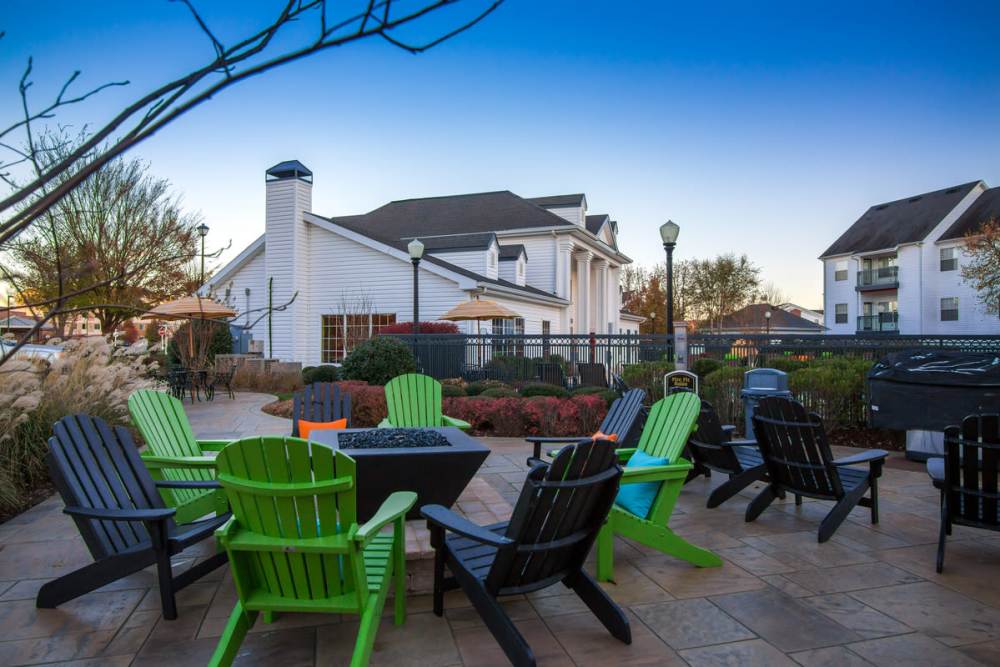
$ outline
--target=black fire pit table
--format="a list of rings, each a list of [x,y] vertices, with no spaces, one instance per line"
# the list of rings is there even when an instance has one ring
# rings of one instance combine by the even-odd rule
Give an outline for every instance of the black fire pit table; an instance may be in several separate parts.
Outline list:
[[[389,494],[396,491],[414,491],[419,496],[407,518],[418,520],[420,507],[425,504],[439,504],[451,508],[489,454],[489,449],[474,438],[454,427],[404,429],[400,428],[324,430],[312,431],[310,442],[338,448],[355,460],[357,465],[357,485],[358,521],[363,522],[370,518]]]

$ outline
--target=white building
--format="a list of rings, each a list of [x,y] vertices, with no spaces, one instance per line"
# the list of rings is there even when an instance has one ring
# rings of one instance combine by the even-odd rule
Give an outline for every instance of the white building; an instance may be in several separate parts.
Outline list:
[[[621,267],[631,261],[617,249],[617,224],[606,215],[588,215],[586,199],[582,194],[526,199],[506,191],[395,201],[362,215],[324,217],[312,211],[312,172],[296,160],[280,163],[266,171],[265,232],[211,279],[207,287],[242,313],[237,323],[250,323],[254,340],[264,340],[265,352],[281,359],[313,364],[339,362],[355,341],[372,335],[381,325],[412,320],[412,265],[405,246],[416,236],[426,245],[425,255],[419,266],[419,319],[434,320],[459,303],[479,296],[501,303],[522,316],[519,320],[492,323],[507,332],[534,334],[636,332],[641,318],[621,312],[619,281]],[[273,313],[270,325],[273,345],[268,344],[267,304],[277,308],[294,297],[286,310]],[[476,323],[458,323],[464,331],[475,333]],[[491,323],[483,323],[483,333],[491,331]]]
[[[824,266],[824,316],[828,334],[887,333],[940,335],[959,334],[1000,334],[1000,319],[994,314],[987,314],[974,289],[962,280],[960,268],[967,259],[963,251],[963,237],[991,218],[1000,218],[1000,188],[989,189],[983,181],[976,181],[871,207],[820,256]]]

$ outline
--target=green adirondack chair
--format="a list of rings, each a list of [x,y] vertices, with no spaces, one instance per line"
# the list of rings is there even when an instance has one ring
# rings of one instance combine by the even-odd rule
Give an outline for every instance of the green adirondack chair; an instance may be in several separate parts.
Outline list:
[[[440,383],[431,377],[419,374],[405,374],[393,378],[385,387],[388,416],[379,424],[379,428],[393,428],[439,427],[450,426],[467,430],[472,427],[468,422],[442,414],[442,396]]]
[[[230,665],[260,612],[266,619],[276,612],[319,612],[357,614],[361,617],[351,665],[357,667],[368,664],[389,585],[395,585],[395,623],[403,624],[406,612],[404,519],[418,497],[412,492],[393,492],[369,521],[359,527],[356,518],[355,461],[345,454],[320,446],[310,447],[307,441],[294,437],[268,436],[237,440],[225,448],[218,457],[218,479],[229,498],[234,517],[215,533],[220,545],[228,554],[238,600],[209,664],[216,667]],[[384,534],[380,531],[391,523],[394,530]]]
[[[647,517],[639,517],[616,505],[612,508],[607,521],[598,536],[597,578],[601,581],[612,581],[614,576],[613,553],[613,542],[615,534],[627,537],[664,553],[687,561],[699,567],[713,567],[722,565],[721,559],[710,551],[694,546],[674,533],[668,525],[675,504],[692,464],[681,456],[688,438],[696,427],[701,405],[699,397],[690,391],[673,394],[655,403],[652,407],[636,448],[618,449],[620,463],[625,465],[637,449],[657,458],[667,458],[671,464],[662,466],[624,468],[621,484],[657,481],[662,483]]]
[[[218,452],[231,441],[225,440],[196,440],[180,400],[164,392],[143,389],[135,392],[128,398],[128,407],[134,424],[138,429],[147,445],[147,450],[140,455],[154,480],[187,481],[207,481],[215,479],[215,456],[205,456],[206,451]],[[229,510],[223,490],[183,489],[161,489],[160,492],[167,506],[176,509],[176,522],[188,523],[213,512],[220,513]]]

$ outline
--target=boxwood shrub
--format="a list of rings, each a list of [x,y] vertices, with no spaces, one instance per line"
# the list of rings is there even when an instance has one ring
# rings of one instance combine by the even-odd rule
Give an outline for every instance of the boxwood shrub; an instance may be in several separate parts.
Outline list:
[[[542,383],[531,383],[523,386],[520,390],[521,397],[548,396],[562,398],[569,397],[569,392],[562,387],[554,385]]]
[[[384,385],[396,376],[417,371],[411,348],[401,340],[391,337],[378,337],[360,343],[344,360],[341,370],[344,379],[363,381],[373,385]]]

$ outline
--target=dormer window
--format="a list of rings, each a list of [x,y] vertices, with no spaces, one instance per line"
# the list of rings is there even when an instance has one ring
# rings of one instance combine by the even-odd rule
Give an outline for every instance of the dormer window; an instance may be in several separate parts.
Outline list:
[[[524,280],[525,268],[524,263],[519,261],[517,264],[517,276],[519,280]]]
[[[494,252],[490,252],[489,257],[489,266],[492,270],[492,268],[496,268],[497,264],[497,254]]]

